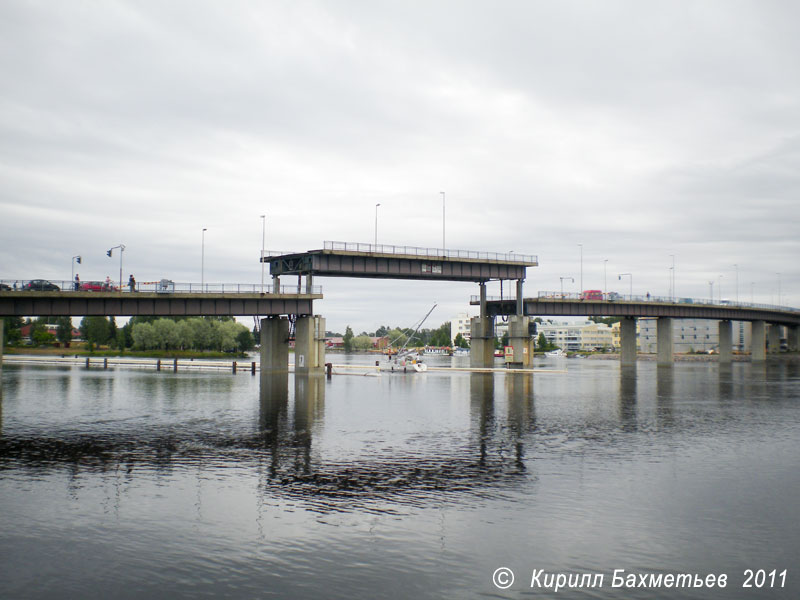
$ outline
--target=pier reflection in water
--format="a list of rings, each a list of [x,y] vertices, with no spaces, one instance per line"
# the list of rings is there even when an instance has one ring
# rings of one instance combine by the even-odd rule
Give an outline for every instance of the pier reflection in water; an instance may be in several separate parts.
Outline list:
[[[738,573],[757,564],[786,568],[786,557],[800,554],[800,533],[794,499],[800,492],[800,461],[796,453],[800,375],[797,364],[678,364],[664,369],[645,362],[626,370],[613,363],[575,360],[562,375],[429,373],[424,376],[314,377],[158,373],[4,366],[0,424],[0,596],[8,598],[103,597],[138,598],[243,597],[344,598],[462,598],[495,595],[490,573],[505,564],[529,582],[531,569],[610,573],[612,569]],[[573,598],[616,598],[611,588],[570,593]],[[707,598],[746,598],[738,586]],[[625,597],[687,597],[630,590]],[[798,588],[794,586],[769,598],[797,598]]]

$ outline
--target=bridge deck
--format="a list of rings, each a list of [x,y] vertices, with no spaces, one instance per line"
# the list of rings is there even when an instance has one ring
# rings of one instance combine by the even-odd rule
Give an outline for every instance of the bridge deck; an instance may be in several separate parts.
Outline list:
[[[536,256],[439,249],[331,242],[325,242],[324,249],[262,257],[263,262],[269,262],[272,276],[299,275],[395,279],[404,279],[482,282],[497,279],[524,279],[527,266],[538,266]]]
[[[67,292],[5,291],[0,294],[0,316],[81,316],[94,315],[117,316],[233,316],[308,315],[313,314],[313,300],[323,298],[322,293],[283,293],[279,294],[259,293],[187,293]]]
[[[784,325],[800,325],[800,312],[795,309],[778,307],[768,308],[753,306],[736,306],[636,300],[618,300],[612,301],[551,298],[525,298],[523,302],[523,311],[525,316],[577,316],[622,317],[662,317],[750,321],[764,321]],[[511,315],[516,314],[517,303],[515,299],[487,300],[487,312],[488,316]],[[470,303],[474,305],[480,305],[479,298],[473,297]]]

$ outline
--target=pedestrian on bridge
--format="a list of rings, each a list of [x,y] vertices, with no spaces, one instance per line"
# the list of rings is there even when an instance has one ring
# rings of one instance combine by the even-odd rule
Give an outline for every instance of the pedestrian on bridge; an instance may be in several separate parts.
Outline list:
[[[130,274],[128,283],[130,291],[131,292],[135,292],[135,287],[136,283],[134,278],[132,274]]]
[[[79,291],[80,287],[80,283],[79,274],[76,273],[74,281],[74,289],[75,291]]]

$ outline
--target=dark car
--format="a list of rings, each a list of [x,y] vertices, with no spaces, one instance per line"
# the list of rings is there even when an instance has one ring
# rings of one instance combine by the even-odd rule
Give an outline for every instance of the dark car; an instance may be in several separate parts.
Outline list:
[[[86,281],[80,283],[79,291],[88,291],[92,292],[107,291],[116,291],[119,289],[117,287],[107,283],[103,281]]]
[[[56,285],[46,280],[40,279],[35,279],[28,282],[23,285],[22,289],[26,291],[60,291],[60,288]]]
[[[10,291],[12,290],[11,286],[8,285],[4,283],[0,283],[0,291]]]

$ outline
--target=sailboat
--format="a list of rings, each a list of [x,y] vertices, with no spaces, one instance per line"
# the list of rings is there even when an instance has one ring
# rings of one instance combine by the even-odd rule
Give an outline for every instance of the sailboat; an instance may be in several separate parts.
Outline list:
[[[435,303],[425,316],[416,325],[414,331],[395,355],[389,355],[386,362],[380,365],[382,371],[403,373],[414,372],[421,373],[427,371],[427,365],[423,362],[420,354],[414,349],[407,349],[408,345],[415,336],[422,325],[437,306]]]

